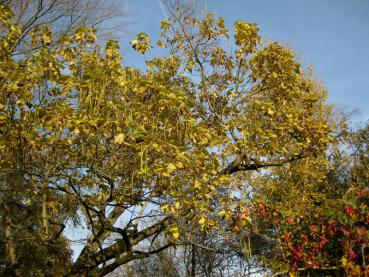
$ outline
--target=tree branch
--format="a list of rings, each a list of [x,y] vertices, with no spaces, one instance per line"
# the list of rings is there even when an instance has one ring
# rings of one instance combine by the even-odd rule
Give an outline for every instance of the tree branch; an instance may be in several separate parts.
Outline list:
[[[242,158],[239,158],[235,160],[220,172],[220,174],[232,174],[238,172],[256,170],[263,168],[271,167],[275,167],[282,166],[286,164],[300,159],[303,157],[301,153],[298,155],[294,156],[289,159],[272,162],[265,162],[263,163],[257,162],[246,164],[242,164]]]

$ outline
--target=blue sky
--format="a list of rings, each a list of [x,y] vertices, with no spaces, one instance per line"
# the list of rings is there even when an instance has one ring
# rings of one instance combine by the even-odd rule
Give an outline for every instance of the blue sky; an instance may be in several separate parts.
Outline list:
[[[354,122],[364,122],[369,120],[369,0],[226,0],[208,0],[206,5],[208,11],[224,18],[227,24],[231,28],[234,21],[238,19],[258,23],[264,40],[275,40],[287,44],[294,49],[305,65],[311,64],[318,79],[324,82],[329,91],[329,101],[344,106],[348,111],[356,108],[361,112],[353,117]],[[160,22],[165,16],[158,0],[126,0],[130,23],[121,41],[121,46],[125,61],[130,64],[140,63],[139,58],[130,51],[128,41],[133,38],[137,32],[143,31],[149,33],[153,39],[158,39]]]

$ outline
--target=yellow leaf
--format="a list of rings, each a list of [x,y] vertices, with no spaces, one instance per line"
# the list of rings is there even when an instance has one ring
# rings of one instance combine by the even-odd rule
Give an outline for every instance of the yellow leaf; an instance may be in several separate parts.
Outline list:
[[[161,209],[165,212],[169,210],[169,205],[165,204],[167,205],[163,205],[162,204]]]
[[[213,185],[209,185],[208,188],[212,191],[216,191],[216,189]]]
[[[342,257],[341,262],[343,267],[346,267],[347,263],[347,261],[346,257]]]
[[[169,163],[167,167],[167,172],[170,173],[171,173],[177,169],[174,164],[170,163]]]
[[[177,162],[175,166],[180,169],[184,168],[183,167],[183,166],[182,162],[178,162],[178,164]]]
[[[226,212],[225,210],[221,210],[218,214],[220,216],[225,216]]]
[[[163,41],[159,40],[158,42],[157,40],[157,45],[163,48],[167,48],[167,46]]]
[[[179,209],[180,207],[180,203],[179,202],[175,202],[174,207],[176,208],[174,209]]]
[[[170,230],[171,233],[174,239],[178,239],[179,237],[179,232],[178,227],[172,227]]]
[[[116,137],[115,135],[114,143],[117,144],[122,144],[124,141],[125,135],[122,133],[118,134]]]
[[[199,223],[202,228],[205,224],[206,222],[206,221],[205,217],[203,217],[199,220],[198,224]]]
[[[197,180],[195,180],[194,183],[194,188],[198,189],[201,188],[201,183]]]

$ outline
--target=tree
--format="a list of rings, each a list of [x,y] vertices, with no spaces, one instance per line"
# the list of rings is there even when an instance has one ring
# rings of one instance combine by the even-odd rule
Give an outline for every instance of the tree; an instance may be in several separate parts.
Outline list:
[[[75,218],[74,214],[76,206],[70,197],[64,198],[66,206],[54,214],[51,210],[56,208],[50,205],[50,200],[57,202],[61,199],[53,193],[45,189],[34,191],[42,201],[33,204],[28,198],[31,190],[30,180],[22,180],[23,184],[29,183],[27,190],[20,189],[2,184],[0,197],[1,209],[0,219],[4,228],[0,230],[1,237],[1,257],[5,257],[7,241],[9,236],[14,242],[9,243],[18,255],[18,266],[24,270],[17,269],[18,273],[22,275],[38,272],[53,275],[61,272],[70,264],[71,252],[67,243],[61,234],[65,227],[65,219]],[[41,44],[36,45],[31,43],[32,34],[46,32],[40,38],[43,44],[53,47],[52,43],[67,35],[71,35],[81,24],[95,28],[99,34],[105,37],[123,24],[113,21],[123,15],[123,1],[58,1],[23,1],[11,0],[0,2],[8,4],[14,12],[13,23],[17,25],[17,34],[12,41],[12,45],[7,45],[9,54],[19,60],[22,67],[26,61],[25,57],[38,51]],[[47,233],[54,238],[53,243],[45,243],[45,236],[39,233]],[[0,37],[7,37],[9,25],[0,29]],[[39,83],[39,90],[46,89],[48,85],[45,77],[44,88]],[[50,34],[48,28],[53,31],[53,40],[49,39]],[[110,27],[101,28],[103,23],[108,23]],[[49,212],[49,220],[42,215]],[[10,225],[12,230],[10,236],[5,235],[10,233]],[[12,215],[11,221],[6,217]],[[8,13],[4,10],[4,18]],[[19,178],[13,175],[9,178]],[[34,248],[38,249],[36,256]],[[1,264],[6,264],[3,258]]]
[[[242,251],[239,248],[236,236],[229,235],[226,237],[214,232],[210,233],[203,232],[193,239],[193,244],[183,245],[178,245],[174,248],[169,248],[145,259],[132,261],[115,272],[125,276],[135,276],[139,277],[148,276],[179,276],[204,276],[208,277],[223,276],[247,276],[261,269],[256,266],[254,267],[245,261]],[[166,243],[165,238],[156,241],[162,245]],[[108,276],[115,276],[113,274]]]
[[[253,219],[251,224],[247,224],[246,230],[263,234],[269,240],[274,241],[276,252],[272,255],[264,254],[261,258],[262,265],[268,268],[273,268],[282,275],[291,271],[298,271],[303,277],[311,274],[335,276],[349,275],[354,276],[367,276],[369,269],[367,262],[368,258],[369,226],[368,211],[369,207],[368,178],[367,174],[368,166],[368,126],[356,132],[349,132],[344,129],[337,138],[341,141],[326,154],[329,158],[324,165],[316,160],[306,159],[291,165],[287,168],[280,168],[278,172],[270,172],[251,185],[254,189],[250,211]]]
[[[169,55],[148,60],[146,71],[122,66],[118,44],[110,40],[103,49],[97,43],[94,31],[82,26],[76,29],[73,35],[54,40],[50,29],[36,29],[29,39],[39,52],[21,60],[14,58],[14,50],[23,31],[16,23],[8,6],[1,5],[0,19],[2,31],[0,42],[0,132],[2,197],[9,197],[9,204],[3,202],[4,209],[15,204],[41,207],[35,239],[39,244],[58,247],[57,239],[65,239],[60,231],[67,218],[74,218],[77,225],[88,227],[90,233],[77,260],[64,266],[66,276],[102,276],[131,261],[145,258],[178,244],[192,244],[190,229],[196,227],[205,232],[220,228],[219,220],[228,221],[236,233],[252,221],[249,201],[241,195],[258,193],[259,187],[252,191],[243,190],[245,184],[259,184],[267,177],[257,172],[283,179],[291,168],[300,168],[307,163],[318,168],[327,164],[325,152],[333,141],[332,132],[335,126],[331,119],[331,107],[325,102],[326,90],[315,81],[311,72],[302,69],[291,49],[274,42],[263,45],[256,24],[236,21],[232,40],[222,18],[216,19],[209,13],[204,19],[197,19],[182,6],[172,6],[170,20],[161,22],[162,38],[157,44],[169,50]],[[23,250],[16,248],[15,224],[21,220],[13,213],[5,212],[3,216],[5,235],[5,266],[10,273],[19,277],[22,268],[19,259]],[[152,48],[148,34],[141,33],[131,43],[138,53],[144,53]],[[161,234],[167,234],[167,243],[156,247],[155,240]],[[142,223],[144,218],[150,218],[154,223],[148,226]],[[310,178],[318,178],[314,170]],[[73,208],[64,210],[66,203]],[[59,265],[57,259],[50,267]]]

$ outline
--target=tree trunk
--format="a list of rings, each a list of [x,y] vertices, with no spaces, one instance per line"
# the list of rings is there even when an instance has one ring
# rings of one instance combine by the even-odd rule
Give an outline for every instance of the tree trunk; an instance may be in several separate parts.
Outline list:
[[[43,234],[42,234],[45,241],[49,239],[49,228],[48,224],[47,207],[47,199],[46,188],[43,192],[42,199],[42,224]]]
[[[5,240],[6,262],[6,267],[5,272],[10,276],[17,276],[15,277],[21,276],[18,268],[16,253],[13,240],[13,236],[11,226],[11,220],[9,217],[9,212],[7,208],[5,214],[3,221],[4,221],[4,232]]]
[[[196,259],[195,246],[196,245],[192,244],[191,257],[191,277],[195,277],[196,273]]]

